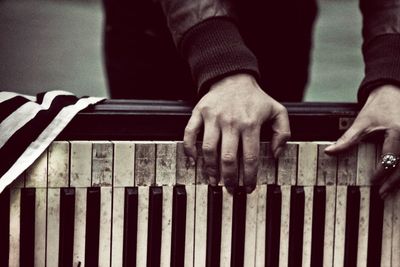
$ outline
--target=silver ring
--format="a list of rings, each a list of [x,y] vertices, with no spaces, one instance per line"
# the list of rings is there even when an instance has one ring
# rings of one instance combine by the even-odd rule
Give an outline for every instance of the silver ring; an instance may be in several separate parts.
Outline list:
[[[385,170],[392,169],[394,169],[397,165],[399,161],[399,157],[392,153],[387,153],[383,155],[382,155],[381,159],[381,163]]]

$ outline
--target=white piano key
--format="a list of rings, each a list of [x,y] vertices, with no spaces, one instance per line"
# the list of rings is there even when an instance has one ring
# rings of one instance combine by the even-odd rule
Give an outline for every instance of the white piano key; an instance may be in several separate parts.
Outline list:
[[[113,141],[114,147],[113,174],[113,187],[112,228],[112,240],[111,244],[112,246],[111,267],[123,266],[123,250],[124,228],[124,213],[125,187],[134,186],[134,174],[135,152],[135,143],[128,141]]]
[[[195,184],[196,180],[195,182],[196,163],[194,160],[186,156],[184,152],[183,142],[178,142],[177,144],[176,167],[176,183],[178,184],[191,185]]]
[[[288,258],[289,238],[290,216],[290,206],[291,190],[291,186],[285,185],[283,185],[282,187],[281,185],[282,199],[281,219],[280,240],[279,263],[279,267],[287,267],[288,265]]]
[[[392,250],[392,267],[399,266],[400,266],[400,190],[397,190],[397,191],[394,196],[393,217],[393,231]]]
[[[170,266],[171,258],[171,242],[172,220],[172,211],[173,203],[172,205],[173,193],[173,186],[163,186],[163,196],[162,219],[162,226],[161,241],[162,239],[161,246],[161,255],[160,260],[161,266],[166,266],[164,267]]]
[[[369,217],[370,199],[370,187],[360,187],[360,209],[359,228],[358,241],[357,262],[357,266],[360,267],[367,266],[368,244]]]
[[[376,148],[375,144],[371,143],[362,143],[358,145],[357,173],[357,185],[363,186],[367,185],[371,185],[370,180],[375,170],[376,152]]]
[[[47,194],[47,189],[46,191],[47,183],[48,168],[47,159],[47,151],[45,151],[27,170],[25,175],[26,179],[26,187],[36,188],[35,191],[35,239],[34,258],[35,266],[45,266],[46,240],[46,216]]]
[[[122,187],[133,186],[134,184],[135,146],[134,142],[125,141],[114,141],[114,158],[113,163],[114,163],[113,167],[114,171],[113,183],[114,187]]]
[[[223,187],[222,214],[221,237],[221,246],[220,267],[226,267],[231,266],[231,252],[232,230],[232,224],[233,202],[233,196],[229,194],[225,187]],[[197,243],[197,239],[195,242]],[[197,223],[196,226],[197,229]]]
[[[303,186],[307,186],[315,185],[316,183],[317,166],[318,148],[317,143],[309,142],[300,142],[298,149],[298,164],[297,181],[297,185]]]
[[[46,188],[47,184],[47,151],[44,151],[34,163],[27,169],[25,177],[25,186],[27,187],[31,187],[35,188],[38,187],[42,188]]]
[[[135,185],[138,186],[151,185],[155,183],[155,155],[156,157],[155,142],[142,142],[135,142]]]
[[[277,181],[279,185],[295,185],[296,183],[297,169],[297,160],[298,148],[298,144],[292,143],[288,143],[284,148],[282,151],[280,156],[278,160],[278,176]]]
[[[34,250],[35,255],[34,258],[35,266],[45,266],[45,262],[46,256],[45,258],[46,248],[46,216],[47,196],[47,192],[46,188],[36,188],[35,193],[35,246]]]
[[[347,196],[347,186],[337,186],[336,197],[336,205],[335,228],[334,252],[334,267],[342,267],[344,263],[344,248],[345,244],[346,218]]]
[[[187,185],[186,187],[185,185],[187,197],[186,220],[185,243],[185,261],[184,266],[187,267],[193,266],[194,252],[194,241],[195,219],[195,186],[193,185]]]
[[[80,261],[82,267],[85,260],[85,247],[86,225],[86,216],[87,194],[87,188],[75,188],[75,205],[74,228],[74,233],[73,256],[73,261],[74,267],[77,266]]]
[[[393,208],[394,196],[395,195],[391,194],[385,198],[384,205],[384,210],[382,238],[382,246],[381,263],[381,267],[391,267],[392,247],[393,224]]]
[[[325,148],[329,146],[331,144],[327,143],[320,143],[318,146],[318,157],[317,178],[317,185],[336,185],[337,169],[337,158],[338,157],[329,155],[324,152]]]
[[[257,217],[256,224],[257,222],[256,231],[256,236],[255,259],[255,267],[261,267],[265,266],[265,259],[266,227],[266,209],[267,189],[267,185],[259,185],[258,188],[257,212]]]
[[[113,145],[111,142],[101,141],[97,141],[92,143],[92,186],[112,186],[113,156]]]
[[[357,150],[358,152],[357,146],[355,146],[347,151],[342,153],[338,156],[338,165],[337,178],[338,176],[337,184],[340,185],[356,185],[357,175]]]
[[[123,252],[124,220],[124,203],[125,189],[121,187],[115,187],[113,190],[113,211],[112,216],[113,214],[112,221],[112,243],[111,241],[112,246],[111,267],[123,266]]]
[[[157,142],[156,147],[156,184],[160,186],[163,185],[172,185],[176,183],[176,158],[177,146],[176,142]]]
[[[69,168],[70,164],[69,161],[70,157],[69,152],[70,152],[69,143],[65,141],[54,141],[48,149],[48,187],[68,187],[69,183]]]
[[[101,198],[100,217],[100,221],[99,244],[99,267],[110,266],[111,258],[110,260],[111,248],[111,232],[112,212],[111,208],[112,192],[112,188],[106,186],[101,188]]]
[[[195,230],[194,261],[194,266],[198,267],[202,267],[206,265],[206,253],[207,231],[207,209],[208,189],[208,185],[196,185],[195,220]]]
[[[21,188],[10,188],[10,228],[9,259],[9,266],[19,267],[20,245],[20,220],[21,212],[20,208]]]
[[[276,162],[271,149],[270,144],[270,143],[265,142],[261,142],[260,145],[260,155],[258,172],[257,177],[257,183],[260,184],[274,184],[276,179],[276,174],[275,176],[276,168]]]
[[[71,155],[71,168],[70,187],[91,187],[91,180],[92,158],[92,143],[88,141],[73,141],[70,143]]]
[[[257,208],[258,194],[259,188],[256,188],[252,193],[247,195],[246,208],[246,218],[245,231],[244,262],[244,266],[255,266],[256,245],[257,223]]]
[[[59,244],[59,223],[60,215],[59,217],[60,209],[60,189],[52,188],[48,188],[48,195],[47,218],[47,245],[46,266],[58,266]]]
[[[208,178],[203,171],[204,159],[202,149],[202,143],[198,143],[200,142],[196,143],[197,152],[196,171],[196,184],[208,184]],[[223,182],[221,178],[220,184],[222,182]]]
[[[146,266],[147,256],[147,246],[148,224],[148,219],[149,191],[149,187],[138,187],[138,214],[137,237],[137,243],[136,266]]]
[[[323,267],[331,267],[333,264],[335,233],[335,217],[336,195],[336,186],[332,186],[328,185],[326,188],[326,197],[325,220],[324,240],[324,244]]]
[[[311,186],[307,186],[305,187],[304,188],[305,199],[304,214],[304,220],[303,243],[303,249],[302,266],[310,266],[311,262],[311,253],[312,233],[312,229],[313,207],[313,192],[314,188]]]

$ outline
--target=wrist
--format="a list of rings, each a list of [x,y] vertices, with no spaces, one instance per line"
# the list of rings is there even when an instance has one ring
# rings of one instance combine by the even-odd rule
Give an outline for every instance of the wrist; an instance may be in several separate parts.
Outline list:
[[[237,86],[240,85],[252,85],[252,87],[258,87],[257,81],[253,75],[246,73],[237,73],[225,77],[218,80],[213,83],[210,87],[210,91],[217,89],[215,88],[226,87],[233,87],[231,86],[242,88],[247,87],[249,86]]]

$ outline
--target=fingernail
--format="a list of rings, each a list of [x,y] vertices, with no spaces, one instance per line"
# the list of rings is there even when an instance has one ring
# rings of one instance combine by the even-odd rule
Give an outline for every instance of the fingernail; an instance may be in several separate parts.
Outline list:
[[[255,185],[248,185],[247,184],[246,189],[247,194],[249,194],[253,192],[255,188]]]
[[[209,183],[213,186],[217,186],[217,179],[215,177],[211,177],[210,175],[209,179]]]

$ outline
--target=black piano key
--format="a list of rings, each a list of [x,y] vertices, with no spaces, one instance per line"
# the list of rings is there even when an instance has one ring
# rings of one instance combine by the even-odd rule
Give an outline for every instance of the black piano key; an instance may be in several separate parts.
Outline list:
[[[21,188],[21,203],[20,232],[20,266],[34,266],[34,260],[35,228],[35,188]]]
[[[220,261],[221,235],[222,213],[222,186],[209,186],[208,189],[207,229],[206,259],[206,266],[212,267],[218,265]]]
[[[147,266],[151,267],[160,266],[161,241],[162,227],[162,206],[163,194],[162,187],[152,186],[149,189],[149,205],[148,228],[148,233],[147,256]]]
[[[60,209],[59,242],[59,267],[68,267],[73,265],[73,251],[74,229],[75,205],[75,188],[61,188],[60,197]]]
[[[185,251],[185,246],[186,224],[187,195],[185,187],[182,185],[175,185],[173,191],[173,201],[172,222],[171,245],[171,267],[184,267]]]
[[[384,202],[381,198],[379,194],[379,186],[372,186],[371,188],[370,195],[369,221],[368,242],[367,267],[379,267],[381,262],[382,235],[383,228],[384,206]]]
[[[312,230],[311,257],[311,267],[323,267],[324,240],[325,220],[326,198],[326,193],[325,186],[314,186],[313,207]]]
[[[87,189],[87,199],[86,222],[86,226],[85,249],[85,266],[98,266],[99,250],[99,242],[100,220],[100,208],[101,192],[100,187],[91,187]]]
[[[123,249],[123,267],[133,266],[137,265],[136,264],[136,259],[137,237],[137,232],[138,210],[138,187],[125,187],[124,208],[124,226]]]
[[[246,192],[245,187],[241,186],[235,190],[233,197],[233,203],[232,226],[232,235],[231,258],[231,267],[243,266],[244,262],[244,247],[245,233],[246,211],[246,204],[247,196]]]
[[[359,228],[359,224],[360,196],[360,189],[356,186],[349,186],[347,190],[347,196],[346,219],[345,246],[344,257],[344,266],[349,267],[353,267],[357,266],[358,237]]]
[[[290,211],[289,238],[289,244],[288,267],[297,267],[302,265],[303,243],[304,219],[305,198],[304,189],[302,186],[294,186],[291,188]]]
[[[0,251],[0,267],[8,267],[9,255],[9,247],[10,213],[10,192],[8,188],[6,188],[0,195]]]
[[[278,267],[279,265],[280,242],[281,214],[282,195],[280,187],[276,185],[268,185],[267,190],[267,196],[266,215],[267,219],[266,224],[266,244],[265,248],[266,253],[265,258],[265,267]]]

